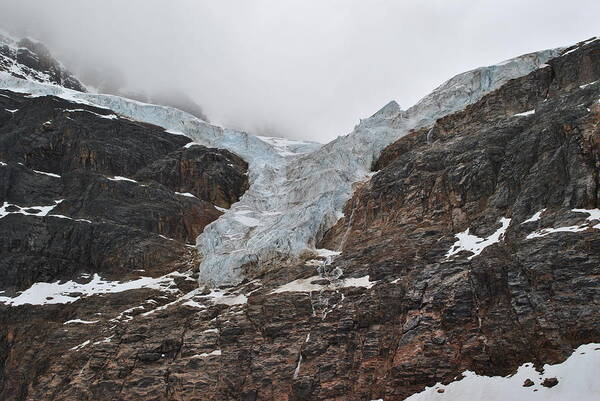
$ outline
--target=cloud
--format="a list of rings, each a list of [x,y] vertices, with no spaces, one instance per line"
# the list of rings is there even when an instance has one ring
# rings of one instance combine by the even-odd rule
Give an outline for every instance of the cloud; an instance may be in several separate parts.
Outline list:
[[[405,109],[452,75],[527,52],[569,44],[599,34],[597,21],[600,5],[597,1],[473,1],[318,0],[313,1],[277,0],[166,1],[156,0],[2,0],[0,7],[0,25],[40,39],[77,74],[93,66],[106,76],[119,77],[131,91],[159,92],[168,89],[182,90],[200,104],[211,120],[226,126],[258,133],[310,139],[325,142],[350,131],[359,119],[372,114],[393,98]]]

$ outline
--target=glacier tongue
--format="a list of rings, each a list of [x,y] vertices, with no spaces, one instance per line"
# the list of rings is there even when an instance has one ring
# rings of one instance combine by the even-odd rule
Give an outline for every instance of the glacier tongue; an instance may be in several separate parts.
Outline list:
[[[206,228],[197,243],[204,256],[200,271],[200,280],[214,284],[239,281],[253,265],[257,270],[314,249],[319,239],[338,219],[345,202],[351,197],[353,184],[366,178],[373,163],[384,148],[394,141],[405,135],[412,129],[429,125],[442,116],[462,109],[509,80],[529,73],[560,53],[560,48],[526,55],[507,61],[501,65],[479,68],[459,75],[444,83],[414,106],[405,111],[401,110],[396,102],[391,102],[371,117],[362,121],[349,135],[341,137],[308,154],[288,160],[277,168],[264,170],[243,197],[230,211]],[[261,223],[250,227],[240,220],[240,216],[250,216]]]
[[[245,159],[250,165],[250,187],[240,200],[216,221],[209,225],[197,239],[198,248],[204,258],[200,267],[200,281],[211,284],[236,283],[246,276],[280,261],[296,257],[306,251],[314,251],[316,243],[337,220],[344,204],[351,197],[353,184],[366,178],[373,163],[384,148],[413,129],[429,125],[442,116],[462,109],[509,80],[529,73],[560,54],[561,48],[521,56],[498,65],[479,68],[456,76],[443,84],[408,110],[403,111],[395,102],[391,102],[371,117],[361,121],[351,133],[322,146],[315,143],[256,136],[211,125],[182,111],[167,107],[146,104],[115,96],[81,93],[54,86],[17,79],[5,73],[0,73],[0,87],[39,96],[54,95],[77,102],[108,108],[123,116],[161,126],[174,133],[180,133],[203,145],[230,150]]]

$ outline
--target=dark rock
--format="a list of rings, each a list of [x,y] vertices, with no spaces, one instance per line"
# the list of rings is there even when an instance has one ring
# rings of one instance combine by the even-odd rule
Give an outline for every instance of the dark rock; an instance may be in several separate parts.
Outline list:
[[[541,382],[542,386],[550,388],[556,386],[559,382],[557,378],[546,378]]]
[[[154,352],[148,351],[146,352],[140,352],[138,355],[138,359],[142,362],[149,363],[158,361],[161,357],[161,353],[157,352]]]
[[[523,387],[530,387],[534,385],[534,382],[530,379],[529,378],[525,380],[523,384]]]
[[[33,41],[29,39],[22,39],[16,43],[11,40],[0,35],[0,71],[5,71],[19,78],[28,79],[38,81],[45,83],[51,83],[78,91],[85,92],[85,88],[70,72],[63,68],[59,62],[53,58],[50,52],[42,43]],[[22,74],[17,73],[13,67],[16,62]]]

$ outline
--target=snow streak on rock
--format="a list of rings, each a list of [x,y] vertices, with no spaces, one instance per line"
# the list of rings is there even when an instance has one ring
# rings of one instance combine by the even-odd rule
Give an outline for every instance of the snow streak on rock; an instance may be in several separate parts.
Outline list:
[[[71,280],[62,283],[60,282],[49,283],[43,282],[34,283],[31,287],[14,297],[0,296],[0,303],[15,306],[29,304],[37,305],[56,304],[61,304],[74,302],[81,298],[98,294],[117,293],[134,289],[147,288],[156,289],[168,292],[175,292],[170,287],[175,287],[174,282],[175,277],[182,274],[174,272],[158,278],[146,277],[141,277],[135,280],[125,282],[109,281],[103,279],[96,273],[88,283],[79,283]]]

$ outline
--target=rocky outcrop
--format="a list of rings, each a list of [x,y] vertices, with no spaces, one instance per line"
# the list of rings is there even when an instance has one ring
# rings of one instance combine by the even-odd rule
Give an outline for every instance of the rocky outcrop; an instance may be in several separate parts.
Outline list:
[[[2,259],[0,263],[0,282],[3,290],[22,290],[39,281],[49,282],[59,279],[70,279],[83,272],[108,274],[117,277],[129,272],[178,260],[185,244],[193,244],[199,233],[222,213],[217,207],[228,207],[240,197],[248,186],[246,162],[229,152],[196,145],[184,147],[191,142],[188,138],[167,133],[161,128],[124,119],[107,110],[72,103],[53,97],[31,98],[5,91],[0,95],[0,200],[3,204],[0,214],[0,230],[2,234]]]
[[[579,44],[532,73],[510,81],[463,110],[438,119],[432,126],[416,130],[386,148],[374,165],[375,175],[359,184],[344,210],[344,216],[327,233],[318,247],[337,250],[305,254],[300,261],[282,261],[276,269],[262,271],[236,286],[210,289],[195,287],[197,256],[191,248],[179,247],[182,252],[160,266],[169,286],[140,288],[103,294],[91,294],[62,305],[0,305],[1,398],[21,400],[57,399],[66,400],[403,400],[433,383],[454,381],[467,369],[483,375],[508,375],[526,361],[538,365],[563,361],[578,345],[600,341],[600,217],[598,168],[600,163],[600,40]],[[139,182],[116,181],[134,188],[172,188],[224,202],[234,190],[226,184],[244,182],[227,178],[244,171],[245,166],[232,159],[229,171],[221,164],[201,170],[190,180],[175,174],[202,160],[228,158],[228,153],[212,150],[205,156],[194,153],[201,147],[182,148],[186,138],[169,135],[166,144],[158,140],[165,135],[155,127],[117,119],[119,123],[137,125],[148,136],[144,146],[160,150],[150,164],[141,162],[148,158],[120,157],[118,143],[112,143],[115,163],[99,149],[83,162],[57,157],[52,173],[71,174],[61,166],[91,166],[90,175],[123,175]],[[24,142],[2,158],[20,154],[22,164],[40,170],[44,152],[32,152]],[[193,185],[206,176],[224,180],[218,196],[201,192]],[[40,184],[40,202],[54,201],[63,192],[52,192],[51,182]],[[38,122],[40,138],[61,123],[56,115],[44,132],[45,115]],[[30,179],[26,167],[11,167],[17,159],[12,159],[2,168],[23,169],[19,182]],[[0,218],[0,229],[7,218],[33,218],[26,210]],[[81,208],[64,210],[67,216],[94,220],[94,216],[75,213]],[[61,149],[64,138],[43,149]],[[556,390],[569,378],[560,378],[557,385],[543,390]],[[120,276],[134,284],[135,274]],[[136,219],[156,214],[142,211]],[[159,272],[159,267],[147,267],[147,272]],[[102,210],[102,203],[85,210]],[[102,109],[87,109],[106,116]]]
[[[4,71],[16,77],[46,83],[50,83],[62,86],[66,88],[78,91],[85,92],[86,88],[59,62],[52,56],[50,52],[42,43],[26,38],[17,41],[9,36],[3,35],[0,31],[0,71]]]

